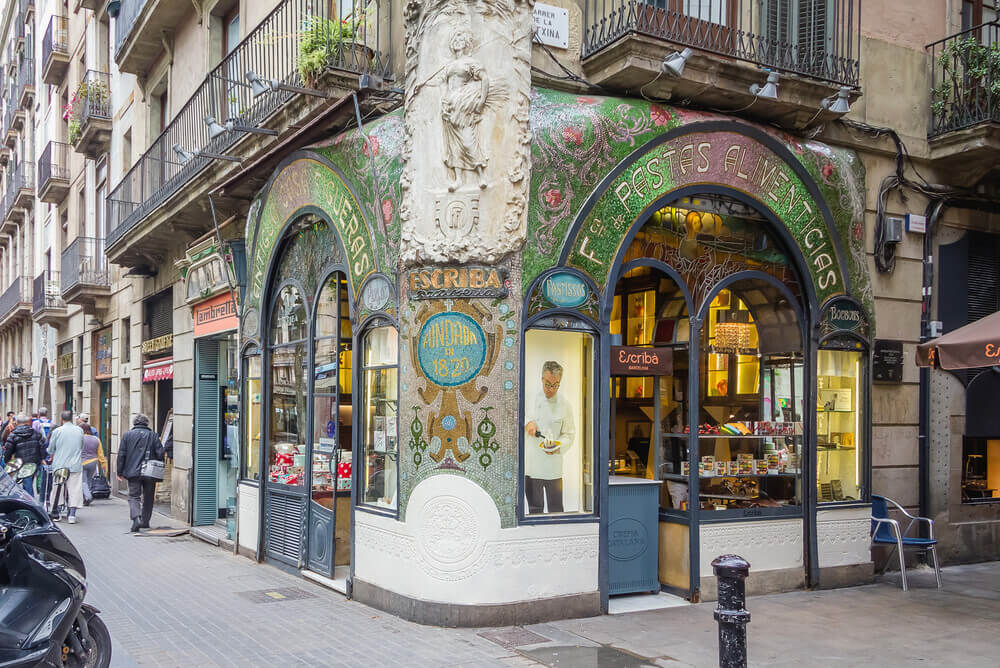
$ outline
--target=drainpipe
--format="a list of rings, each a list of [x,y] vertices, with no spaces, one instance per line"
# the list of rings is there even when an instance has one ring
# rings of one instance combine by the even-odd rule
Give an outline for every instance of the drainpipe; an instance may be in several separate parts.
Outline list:
[[[930,367],[921,367],[919,371],[918,462],[918,493],[919,516],[930,517],[930,443],[929,439],[930,417]],[[920,343],[924,343],[932,337],[930,328],[934,271],[933,258],[933,234],[936,228],[936,224],[945,207],[945,199],[936,199],[929,203],[926,209],[927,226],[923,241],[922,280],[922,303],[920,333]],[[928,537],[928,528],[926,523],[920,523],[921,537]]]

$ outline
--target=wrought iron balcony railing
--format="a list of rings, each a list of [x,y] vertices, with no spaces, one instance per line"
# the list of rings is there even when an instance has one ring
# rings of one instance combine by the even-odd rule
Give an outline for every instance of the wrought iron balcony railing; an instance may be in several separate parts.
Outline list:
[[[37,182],[40,189],[44,188],[46,183],[51,179],[68,180],[69,176],[69,145],[59,142],[52,141],[47,144],[38,163],[38,178]]]
[[[122,0],[120,4],[120,9],[115,28],[115,51],[118,52],[121,48],[122,44],[126,41],[136,24],[139,16],[146,4],[148,0]]]
[[[80,84],[74,97],[73,107],[74,113],[81,126],[86,124],[90,119],[95,118],[110,120],[111,114],[110,82],[108,73],[95,70],[88,70]]]
[[[185,105],[107,197],[107,246],[113,245],[153,210],[213,161],[204,154],[223,154],[246,134],[238,127],[257,127],[298,93],[275,89],[254,96],[247,73],[252,72],[262,79],[297,86],[314,85],[316,77],[328,68],[388,77],[391,73],[389,33],[393,0],[343,0],[337,4],[310,0],[284,0],[263,20],[208,75]],[[125,7],[135,7],[136,16],[146,0],[124,0],[117,25],[125,30],[130,23]],[[206,116],[223,125],[229,121],[238,128],[210,136]],[[342,20],[330,12],[330,6],[340,5],[342,11],[358,9]]]
[[[33,279],[32,298],[32,310],[34,314],[47,309],[64,309],[66,305],[62,298],[59,277],[59,273],[46,270]]]
[[[99,238],[85,237],[78,237],[62,252],[61,267],[61,291],[64,295],[74,288],[106,288],[110,286],[108,263],[104,253],[104,240]]]
[[[19,100],[21,100],[27,91],[34,91],[34,59],[29,57],[22,60],[19,68],[18,81],[18,88]]]
[[[15,170],[11,181],[13,186],[17,190],[29,190],[33,191],[35,187],[35,165],[33,162],[21,161]]]
[[[14,279],[10,285],[0,298],[0,320],[7,318],[13,312],[20,307],[28,308],[32,304],[31,293],[31,280],[23,276],[19,276]]]
[[[860,0],[805,0],[764,2],[760,0],[586,0],[583,57],[587,58],[633,33],[660,39],[673,44],[841,85],[858,86],[860,74]]]
[[[1000,22],[994,21],[955,34],[927,46],[931,66],[930,117],[929,138],[989,121],[1000,122]]]
[[[64,54],[68,54],[69,50],[68,37],[68,23],[66,17],[60,16],[52,16],[43,38],[42,47],[42,62],[47,64],[53,52]]]

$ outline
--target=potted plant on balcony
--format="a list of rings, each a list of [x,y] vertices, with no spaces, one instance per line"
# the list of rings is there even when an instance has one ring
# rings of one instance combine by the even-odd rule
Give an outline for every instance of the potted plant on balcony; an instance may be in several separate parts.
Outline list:
[[[307,18],[299,35],[297,70],[306,86],[315,87],[318,77],[328,65],[345,69],[366,68],[374,56],[374,51],[355,38],[364,34],[364,14],[353,19],[331,20],[318,16],[311,16]]]
[[[936,65],[941,74],[941,81],[932,88],[932,114],[935,125],[945,125],[950,123],[953,117],[971,117],[980,121],[1000,104],[1000,42],[984,44],[973,35],[960,39],[955,39],[945,46],[937,57]]]
[[[63,120],[68,122],[68,140],[70,144],[75,146],[79,140],[82,133],[82,127],[79,119],[74,112],[74,108],[78,99],[75,94],[68,103],[63,108]]]

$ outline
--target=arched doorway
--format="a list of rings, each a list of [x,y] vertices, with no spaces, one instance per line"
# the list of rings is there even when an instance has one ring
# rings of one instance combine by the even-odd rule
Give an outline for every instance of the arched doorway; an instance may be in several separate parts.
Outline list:
[[[707,570],[700,549],[705,540],[701,527],[752,519],[783,518],[801,523],[804,516],[804,476],[808,464],[809,348],[807,329],[812,306],[803,285],[801,263],[774,234],[773,223],[744,199],[718,192],[665,201],[637,223],[605,293],[606,328],[610,339],[609,471],[616,483],[610,486],[609,515],[617,519],[615,495],[625,488],[659,482],[656,580],[635,579],[631,565],[610,552],[608,594],[666,589],[691,597],[697,593]],[[659,364],[630,367],[616,364],[616,358],[636,350],[650,352]],[[803,571],[803,531],[782,557]]]

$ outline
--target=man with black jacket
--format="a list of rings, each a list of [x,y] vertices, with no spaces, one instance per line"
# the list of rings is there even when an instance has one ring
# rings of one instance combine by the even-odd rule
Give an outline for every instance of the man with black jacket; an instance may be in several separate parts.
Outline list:
[[[163,447],[157,435],[149,428],[149,420],[146,415],[139,413],[133,418],[133,428],[122,436],[117,457],[117,473],[119,480],[128,480],[130,516],[132,521],[131,532],[136,533],[142,528],[149,528],[157,480],[141,476],[143,463],[146,459],[163,461]]]
[[[34,464],[40,467],[41,463],[47,458],[46,444],[39,433],[32,429],[30,417],[22,413],[17,416],[16,426],[3,443],[3,465],[13,459],[20,459],[23,464]],[[22,485],[27,493],[34,495],[33,486],[34,475],[22,480]]]

